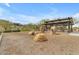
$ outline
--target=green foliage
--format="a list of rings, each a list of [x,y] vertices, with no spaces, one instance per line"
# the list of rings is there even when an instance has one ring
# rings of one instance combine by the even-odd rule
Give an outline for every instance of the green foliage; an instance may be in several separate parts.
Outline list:
[[[32,30],[36,31],[40,29],[41,24],[43,24],[47,21],[49,21],[49,19],[42,19],[39,23],[35,24],[31,23],[24,25],[18,23],[14,23],[4,20],[0,19],[0,26],[4,28],[4,32],[14,32],[27,31],[34,31]],[[63,30],[68,28],[66,27],[57,27],[57,29],[62,29]]]
[[[26,31],[37,30],[38,29],[36,24],[28,23],[30,24],[24,25],[21,29],[21,31]]]
[[[25,31],[38,30],[38,26],[35,24],[31,23],[24,25],[18,23],[14,23],[4,20],[0,19],[0,27],[2,27],[4,28],[4,32],[16,32]],[[2,28],[0,28],[0,29],[1,29]]]
[[[49,21],[49,19],[42,19],[39,23],[39,24],[43,24],[47,21]]]
[[[38,30],[39,30],[42,24],[43,24],[47,21],[49,21],[49,19],[43,19],[37,24]]]

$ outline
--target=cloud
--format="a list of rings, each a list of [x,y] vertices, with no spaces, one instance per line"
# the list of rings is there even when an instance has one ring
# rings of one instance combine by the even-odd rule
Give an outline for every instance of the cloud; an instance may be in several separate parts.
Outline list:
[[[74,18],[74,23],[73,27],[79,27],[79,13],[75,13],[74,15],[71,16]]]
[[[0,7],[0,19],[3,19],[8,20],[12,22],[15,22],[23,24],[32,23],[36,23],[40,20],[39,17],[26,15],[24,14],[19,14],[11,12],[8,10]]]
[[[15,22],[23,24],[32,23],[37,23],[38,21],[38,17],[25,15],[23,14],[16,14],[14,15],[9,17],[12,22]]]
[[[79,21],[79,13],[77,13],[72,16],[73,17],[78,21]]]
[[[9,3],[5,3],[6,6],[9,7],[10,7],[10,4]]]
[[[41,14],[40,16],[30,16],[26,14],[21,14],[15,13],[10,10],[5,9],[0,7],[0,18],[5,19],[10,21],[19,23],[23,24],[32,23],[38,23],[40,20],[45,19],[50,19],[58,17],[57,16],[58,10],[56,9],[51,9],[51,11],[50,12],[45,14]],[[6,5],[10,7],[9,3],[8,5],[7,3]]]
[[[44,14],[40,16],[30,16],[26,14],[22,14],[14,13],[13,12],[6,9],[0,7],[0,19],[5,19],[10,21],[19,23],[23,24],[32,23],[37,23],[42,19],[48,18],[52,18],[51,14],[49,12],[49,16],[48,14]]]
[[[73,17],[78,18],[79,18],[79,13],[77,13],[73,15]]]

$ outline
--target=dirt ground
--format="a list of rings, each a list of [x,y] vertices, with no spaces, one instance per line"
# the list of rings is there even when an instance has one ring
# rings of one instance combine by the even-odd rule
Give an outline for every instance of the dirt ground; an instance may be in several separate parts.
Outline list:
[[[4,33],[3,36],[2,41],[0,47],[0,55],[78,55],[79,53],[79,37],[77,36],[70,36],[66,33],[58,33],[55,35],[54,35],[50,32],[46,32],[45,34],[48,39],[48,41],[42,42],[35,42],[33,41],[33,37],[27,34],[29,33],[25,32],[19,32],[17,33]]]

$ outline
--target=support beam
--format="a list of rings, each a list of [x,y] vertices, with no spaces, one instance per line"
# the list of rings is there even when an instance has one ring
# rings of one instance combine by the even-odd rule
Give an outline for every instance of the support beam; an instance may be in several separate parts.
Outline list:
[[[68,32],[72,31],[69,29],[71,29],[70,24],[68,21]]]
[[[72,23],[71,25],[71,32],[73,32]]]

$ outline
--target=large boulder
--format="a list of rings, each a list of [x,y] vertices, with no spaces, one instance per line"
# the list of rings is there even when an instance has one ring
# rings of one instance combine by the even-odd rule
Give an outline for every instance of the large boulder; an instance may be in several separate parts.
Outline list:
[[[40,42],[45,41],[47,41],[47,39],[44,33],[39,33],[37,34],[36,34],[33,40],[36,41]]]
[[[35,35],[35,32],[33,31],[31,31],[27,34],[31,35]]]

